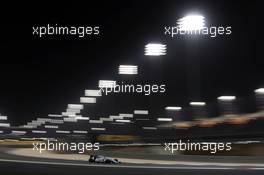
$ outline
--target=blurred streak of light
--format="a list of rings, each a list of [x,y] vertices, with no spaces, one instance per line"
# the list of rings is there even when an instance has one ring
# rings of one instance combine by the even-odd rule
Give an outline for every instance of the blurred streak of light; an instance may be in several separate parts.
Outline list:
[[[129,114],[121,113],[118,115],[124,117],[129,118],[133,118],[133,114]]]
[[[86,131],[74,130],[73,133],[78,134],[87,134],[89,132]]]
[[[236,99],[236,97],[234,96],[221,96],[217,98],[218,100],[223,101],[232,101]]]
[[[77,122],[77,120],[78,119],[74,118],[70,117],[72,118],[64,118],[64,121],[67,122]]]
[[[212,127],[222,122],[218,121],[210,120],[202,120],[204,121],[199,121],[198,125],[199,127],[203,127],[207,128]]]
[[[102,120],[90,120],[89,123],[100,124],[104,123],[103,122]]]
[[[204,102],[190,102],[190,105],[193,106],[205,106],[207,104]]]
[[[12,134],[23,134],[21,135],[26,134],[26,131],[22,131],[12,130],[12,132],[11,130]]]
[[[4,139],[4,141],[17,142],[19,140],[15,139]]]
[[[241,125],[246,124],[252,119],[245,117],[236,117],[228,119],[227,119],[226,123],[234,125]]]
[[[91,130],[101,131],[105,131],[107,129],[103,128],[91,128]]]
[[[264,94],[264,88],[258,88],[260,89],[256,89],[255,92],[257,94]]]
[[[181,31],[197,31],[202,30],[205,26],[205,21],[203,16],[199,15],[189,15],[184,17],[177,20],[177,22],[178,26]]]
[[[157,130],[157,127],[142,127],[142,129],[147,130]]]
[[[19,139],[22,140],[31,140],[31,141],[36,139],[34,138],[27,138],[23,137]]]
[[[7,116],[0,116],[0,120],[7,120]]]
[[[157,56],[166,55],[166,45],[155,43],[150,43],[146,45],[145,48],[145,55],[148,56]]]
[[[38,130],[32,130],[32,133],[42,134],[46,134],[47,132],[48,131]]]
[[[102,96],[101,90],[92,90],[88,89],[90,90],[85,90],[85,96],[98,97]]]
[[[65,110],[67,111],[66,112],[80,113],[82,111],[79,109],[75,109],[69,108]]]
[[[75,115],[77,113],[73,112],[62,112],[63,117],[64,116]]]
[[[48,128],[58,129],[58,125],[46,125],[43,127]]]
[[[68,108],[73,109],[77,109],[82,110],[84,106],[81,104],[68,104]]]
[[[57,120],[53,119],[49,122],[51,123],[58,124],[63,124],[65,122],[62,120]]]
[[[187,129],[192,127],[194,125],[192,123],[188,122],[179,122],[172,124],[178,129]]]
[[[113,118],[107,118],[101,117],[100,120],[105,121],[113,121]]]
[[[60,130],[56,130],[56,133],[65,134],[70,134],[70,131]]]
[[[165,108],[166,110],[177,111],[181,111],[182,109],[182,107],[173,106],[169,106]]]
[[[39,121],[49,122],[53,119],[47,118],[37,118],[37,121]]]
[[[123,116],[119,116],[111,115],[109,117],[112,119],[123,119]]]
[[[101,88],[114,88],[116,85],[116,81],[110,80],[99,80],[99,82],[98,87]]]
[[[19,126],[19,128],[26,128],[31,129],[36,128],[36,126],[30,125],[21,125],[23,126]]]
[[[122,74],[126,74],[133,75],[138,74],[138,66],[132,65],[120,65],[119,68],[119,72],[117,73]]]
[[[119,119],[115,120],[116,122],[127,123],[131,123],[131,121],[129,120],[122,120]]]
[[[157,118],[157,121],[172,121],[172,118]]]
[[[0,127],[10,127],[10,124],[8,123],[0,123]]]
[[[62,115],[56,114],[48,114],[49,117],[64,117]]]
[[[148,115],[148,110],[134,110],[134,114],[137,114]]]
[[[80,103],[96,103],[96,98],[88,97],[80,97]]]
[[[78,116],[76,117],[75,118],[75,119],[80,120],[89,120],[89,117],[84,117]]]

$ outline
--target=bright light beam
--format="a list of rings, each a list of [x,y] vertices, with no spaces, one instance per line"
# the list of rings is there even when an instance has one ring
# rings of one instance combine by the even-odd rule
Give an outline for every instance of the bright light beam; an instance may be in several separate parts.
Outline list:
[[[236,99],[236,97],[234,96],[221,96],[217,98],[219,101],[232,101]]]
[[[193,106],[205,106],[207,104],[204,102],[190,102],[190,105]]]
[[[92,97],[80,97],[80,103],[96,103],[96,98]]]
[[[166,121],[167,122],[172,121],[172,118],[157,118],[157,121]]]
[[[182,107],[180,107],[174,106],[176,107],[172,106],[169,106],[165,108],[166,110],[175,111],[181,111],[182,109]]]
[[[264,88],[258,88],[260,89],[256,89],[255,92],[257,94],[264,94]]]
[[[125,74],[132,75],[138,74],[138,66],[132,65],[120,65],[119,68],[119,72],[117,73],[121,74]]]
[[[99,80],[99,82],[98,87],[101,88],[114,88],[116,85],[116,81],[108,80]]]
[[[152,43],[148,44],[145,47],[145,55],[148,56],[157,56],[166,55],[166,45],[161,44],[157,44]]]
[[[177,20],[177,23],[180,30],[185,31],[197,31],[202,30],[205,26],[205,21],[203,16],[199,15],[190,15],[186,16]]]

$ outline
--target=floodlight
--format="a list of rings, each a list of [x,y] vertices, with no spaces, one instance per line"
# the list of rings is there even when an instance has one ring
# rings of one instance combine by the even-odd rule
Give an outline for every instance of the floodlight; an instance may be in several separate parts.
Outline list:
[[[157,56],[166,55],[166,45],[153,43],[149,43],[151,44],[147,44],[145,47],[145,55],[150,56]]]
[[[180,18],[177,22],[179,29],[183,31],[197,31],[202,30],[205,26],[205,21],[203,16],[199,15],[189,15],[187,16],[186,16],[182,18]]]

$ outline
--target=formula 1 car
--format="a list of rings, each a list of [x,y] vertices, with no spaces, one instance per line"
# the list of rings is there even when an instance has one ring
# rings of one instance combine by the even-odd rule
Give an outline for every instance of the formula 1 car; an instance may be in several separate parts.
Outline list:
[[[96,163],[111,164],[119,164],[122,162],[118,161],[118,159],[114,159],[108,158],[104,156],[100,155],[90,155],[90,157],[88,161],[90,163]]]

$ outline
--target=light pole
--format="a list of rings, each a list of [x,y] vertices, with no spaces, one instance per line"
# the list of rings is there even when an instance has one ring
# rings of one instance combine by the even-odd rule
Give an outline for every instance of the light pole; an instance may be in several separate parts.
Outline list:
[[[194,119],[199,119],[207,117],[206,107],[206,103],[204,102],[192,101],[194,102],[190,102],[190,104],[192,111],[192,115]]]
[[[180,34],[186,35],[186,47],[186,57],[187,65],[186,63],[187,82],[187,86],[190,100],[191,99],[200,99],[201,97],[200,93],[201,89],[200,80],[201,82],[200,63],[200,59],[197,55],[198,51],[197,47],[199,47],[199,43],[193,39],[193,35],[199,34],[201,30],[205,27],[205,17],[201,15],[195,14],[192,14],[185,16],[177,20],[177,26],[179,30]],[[193,40],[189,42],[189,39]]]
[[[172,117],[174,121],[178,121],[182,120],[182,114],[181,116],[182,107],[176,106],[167,106],[165,109],[168,117]]]
[[[145,71],[149,75],[147,75],[149,83],[155,84],[158,85],[162,83],[163,83],[163,59],[162,59],[167,53],[167,45],[162,43],[152,42],[145,45],[144,55],[149,58],[147,60],[148,64],[145,66],[148,66]],[[157,96],[153,96],[153,95],[148,97],[149,103],[153,109],[153,112],[162,112],[160,111],[156,111],[154,110],[159,109],[160,106],[163,106],[163,101],[160,99],[156,99],[159,97]]]
[[[236,100],[236,97],[234,96],[220,96],[216,99],[218,100],[219,110],[221,111],[219,111],[221,115],[235,114],[237,111],[234,101]]]
[[[256,99],[257,109],[260,110],[264,110],[264,88],[258,88],[260,89],[256,89],[255,92]]]

